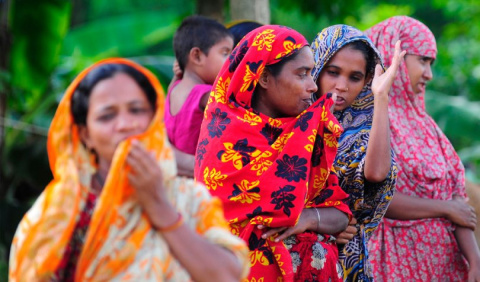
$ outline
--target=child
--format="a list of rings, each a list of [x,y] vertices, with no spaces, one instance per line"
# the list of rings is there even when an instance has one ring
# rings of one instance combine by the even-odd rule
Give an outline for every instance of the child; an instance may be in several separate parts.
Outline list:
[[[168,92],[165,109],[165,122],[168,136],[170,141],[176,150],[175,154],[178,160],[178,166],[179,174],[193,177],[194,158],[204,111],[212,86],[221,67],[233,49],[233,37],[225,27],[217,21],[201,16],[191,16],[184,20],[174,36],[173,43],[176,58],[183,77],[174,83]]]

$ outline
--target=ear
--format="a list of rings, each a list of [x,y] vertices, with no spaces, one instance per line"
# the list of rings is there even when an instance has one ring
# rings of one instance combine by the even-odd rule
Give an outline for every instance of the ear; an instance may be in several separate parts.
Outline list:
[[[268,84],[271,79],[272,79],[272,75],[271,74],[268,70],[269,69],[264,68],[264,69],[261,75],[260,76],[258,84],[263,88],[266,89],[268,88]]]
[[[90,150],[92,149],[92,145],[91,140],[89,136],[89,132],[86,126],[84,125],[79,125],[78,128],[79,135],[82,142],[84,143],[88,150]]]
[[[189,62],[190,62],[194,64],[202,64],[203,62],[203,57],[205,56],[203,52],[197,47],[195,47],[191,49],[189,55]]]

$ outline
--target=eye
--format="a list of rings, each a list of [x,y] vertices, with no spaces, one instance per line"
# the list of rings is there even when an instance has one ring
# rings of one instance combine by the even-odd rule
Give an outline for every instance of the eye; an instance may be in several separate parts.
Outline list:
[[[362,80],[362,77],[358,76],[354,76],[350,77],[350,80],[354,82],[358,82]]]
[[[333,70],[327,70],[327,74],[334,76],[338,75],[338,72]]]
[[[106,114],[102,114],[96,118],[98,119],[96,120],[104,122],[111,120],[115,117],[115,114],[113,113],[104,113]]]
[[[308,72],[306,71],[304,71],[300,73],[299,76],[301,78],[306,78],[308,74]]]
[[[130,110],[132,113],[137,114],[146,113],[150,111],[150,109],[146,107],[135,107]]]

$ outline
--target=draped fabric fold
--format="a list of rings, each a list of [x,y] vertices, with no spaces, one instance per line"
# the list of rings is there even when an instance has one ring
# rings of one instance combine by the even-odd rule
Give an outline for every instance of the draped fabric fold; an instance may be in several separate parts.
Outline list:
[[[364,169],[367,149],[372,125],[374,109],[374,96],[371,90],[371,85],[369,82],[350,107],[334,113],[344,130],[340,138],[338,150],[334,165],[339,179],[340,185],[349,196],[349,205],[355,218],[357,219],[359,231],[350,242],[346,244],[340,252],[340,259],[344,268],[345,281],[371,281],[373,277],[368,260],[369,254],[366,245],[371,235],[376,229],[384,216],[394,192],[397,170],[392,149],[392,159],[389,174],[382,183],[371,183],[366,180],[364,174]],[[315,80],[319,77],[322,70],[341,48],[353,42],[362,41],[374,51],[376,63],[382,65],[381,56],[369,38],[359,30],[347,25],[335,25],[324,29],[316,37],[312,45],[316,65],[312,72]],[[376,148],[368,148],[370,151]]]
[[[466,197],[464,173],[464,167],[450,142],[435,122],[425,110],[424,94],[415,94],[412,89],[406,65],[403,61],[400,66],[390,94],[389,114],[392,146],[397,156],[398,171],[397,190],[407,195],[416,197],[441,200],[451,200],[454,195]],[[456,280],[467,281],[465,262],[460,253],[453,233],[454,224],[443,218],[412,220],[395,220],[385,218],[371,241],[371,248],[376,254],[372,261],[375,273],[381,279],[411,279]],[[407,50],[407,55],[417,55],[436,59],[437,50],[434,35],[423,23],[406,16],[398,16],[387,19],[364,32],[370,37],[381,53],[387,66],[392,63],[395,41],[402,40],[402,50]],[[407,264],[400,272],[392,262],[402,260]]]
[[[164,181],[169,199],[184,217],[186,223],[209,240],[232,250],[241,259],[246,257],[246,250],[242,242],[230,234],[222,213],[221,204],[218,199],[212,198],[204,187],[190,180],[177,178],[175,161],[166,137],[163,119],[163,91],[159,82],[150,71],[129,60],[115,58],[102,61],[88,68],[78,75],[69,87],[59,105],[49,131],[47,146],[50,164],[54,178],[21,221],[13,241],[11,250],[9,275],[10,281],[54,281],[56,273],[79,219],[79,215],[84,208],[90,190],[91,178],[97,168],[94,159],[81,143],[77,127],[73,122],[70,106],[72,96],[82,79],[93,69],[103,64],[123,64],[135,68],[145,76],[157,92],[157,103],[153,120],[146,131],[135,138],[141,141],[147,150],[153,152],[161,167]],[[160,234],[153,229],[136,198],[134,189],[129,185],[127,175],[129,167],[124,163],[129,150],[131,139],[127,139],[117,147],[105,184],[96,204],[76,268],[75,281],[113,281],[125,279],[132,281],[186,281],[190,279],[188,274],[170,253],[168,246]]]
[[[347,196],[338,185],[338,180],[332,167],[337,148],[337,141],[342,131],[337,121],[329,109],[333,102],[330,95],[321,99],[296,117],[273,119],[254,110],[251,105],[255,87],[264,68],[280,61],[289,56],[308,44],[304,37],[288,27],[276,26],[264,26],[251,32],[241,40],[221,70],[213,87],[205,114],[197,149],[195,172],[196,179],[204,183],[213,195],[218,196],[223,202],[226,216],[232,232],[238,235],[248,243],[250,249],[251,281],[282,281],[277,279],[293,280],[292,259],[284,242],[276,242],[272,238],[262,239],[262,231],[255,225],[264,225],[270,227],[294,226],[303,209],[311,207],[334,207],[350,215],[350,211],[345,203]],[[321,262],[321,268],[328,264],[330,268],[324,273],[331,273],[335,271],[337,256],[336,245],[326,235],[320,239],[321,249],[326,250],[328,263]],[[316,233],[314,242],[318,242]]]

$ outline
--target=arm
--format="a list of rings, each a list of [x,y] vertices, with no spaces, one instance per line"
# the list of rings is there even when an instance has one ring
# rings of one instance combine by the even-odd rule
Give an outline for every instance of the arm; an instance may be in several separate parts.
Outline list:
[[[180,176],[183,176],[191,178],[195,177],[194,176],[194,175],[195,156],[183,152],[177,149],[176,147],[172,146],[174,152],[175,158],[177,164],[177,168],[178,172],[176,173]]]
[[[464,227],[457,226],[454,233],[460,250],[467,260],[469,264],[469,268],[468,281],[480,281],[480,254],[478,246],[472,230]]]
[[[241,273],[242,269],[240,263],[232,252],[220,246],[210,243],[201,236],[184,224],[172,231],[161,233],[168,244],[173,255],[191,275],[194,281],[239,281],[241,277]],[[162,214],[164,219],[165,211],[158,210],[157,215]],[[159,218],[151,218],[151,222],[156,222]],[[172,218],[176,219],[176,212],[173,212]]]
[[[182,224],[178,227],[162,234],[166,241],[172,254],[181,264],[187,271],[195,281],[239,281],[242,270],[242,266],[233,253],[217,245],[211,243],[184,224]],[[162,173],[154,157],[145,150],[137,140],[133,140],[129,154],[127,158],[127,162],[132,171],[128,176],[130,182],[135,189],[138,200],[145,212],[154,228],[160,230],[173,225],[177,222],[178,216],[177,212],[167,199],[165,188],[163,186]]]
[[[321,234],[328,234],[330,235],[338,233],[346,229],[348,225],[349,220],[347,215],[341,211],[332,207],[327,208],[304,208],[296,225],[291,227],[286,227],[272,228],[265,231],[262,236],[263,239],[280,234],[275,239],[276,242],[283,240],[292,235],[302,233],[308,230]],[[257,225],[259,229],[267,228],[262,225]],[[320,222],[319,219],[319,214],[320,216]]]
[[[395,77],[400,63],[406,51],[401,51],[400,46],[400,41],[396,41],[395,52],[392,64],[385,73],[382,74],[382,69],[380,65],[376,65],[375,74],[372,83],[372,91],[374,95],[374,109],[372,126],[369,138],[365,160],[364,174],[366,179],[370,182],[377,183],[383,181],[387,176],[391,166],[391,157],[390,134],[388,112],[388,104],[389,100],[388,96],[390,89]]]
[[[476,222],[476,216],[473,208],[470,206],[463,200],[456,198],[447,201],[443,200],[427,199],[410,196],[397,191],[394,196],[388,208],[385,216],[388,218],[402,220],[412,220],[428,218],[439,218],[443,217],[458,225],[473,229],[475,228]]]

